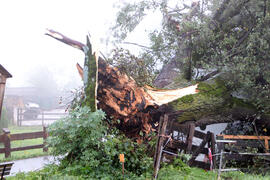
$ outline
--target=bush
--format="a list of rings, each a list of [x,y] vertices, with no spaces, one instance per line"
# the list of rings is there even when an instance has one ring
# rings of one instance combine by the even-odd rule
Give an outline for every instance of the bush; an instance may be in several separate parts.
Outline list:
[[[149,158],[146,153],[146,145],[142,144],[139,145],[118,132],[116,129],[108,127],[105,120],[105,113],[100,110],[92,113],[89,108],[84,107],[82,108],[75,108],[68,117],[60,121],[57,121],[48,128],[50,136],[47,143],[52,147],[54,156],[64,156],[60,165],[61,170],[69,175],[80,176],[87,178],[97,178],[122,179],[122,166],[119,162],[118,156],[121,153],[125,154],[125,177],[132,178],[138,178],[139,175],[145,175],[148,170],[149,173],[152,166],[152,158]]]

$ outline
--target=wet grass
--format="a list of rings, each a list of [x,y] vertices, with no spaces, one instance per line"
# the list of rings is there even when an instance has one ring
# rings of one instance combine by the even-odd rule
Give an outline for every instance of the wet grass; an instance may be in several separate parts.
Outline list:
[[[4,153],[1,153],[0,156],[0,162],[12,161],[13,160],[24,159],[28,158],[42,156],[50,154],[47,152],[43,152],[43,149],[30,149],[32,150],[17,151],[11,152],[11,156],[9,158],[5,158],[5,157]],[[28,146],[35,145],[43,144],[43,138],[38,138],[34,139],[29,139],[16,141],[12,141],[11,144],[11,148]],[[43,131],[43,127],[41,126],[39,126],[23,127],[12,126],[7,129],[9,129],[11,134],[23,133],[30,132],[34,132]],[[2,148],[4,147],[3,143],[0,143],[0,148]]]
[[[202,169],[196,168],[190,168],[190,170],[188,173],[185,171],[179,171],[173,168],[165,168],[161,170],[159,174],[159,180],[216,180],[218,179],[218,175],[217,171],[206,171]],[[248,174],[238,171],[236,172],[225,172],[221,173],[221,180],[270,180],[270,176],[264,176],[260,175]]]
[[[195,168],[190,168],[188,173],[186,170],[180,171],[174,168],[166,167],[168,168],[162,168],[159,174],[158,180],[217,180],[218,175],[217,172],[210,171],[206,171],[201,169]],[[90,178],[79,176],[71,176],[64,172],[55,165],[50,165],[39,171],[35,171],[26,173],[19,173],[12,177],[7,177],[8,180],[15,180],[19,179],[30,180],[38,179],[51,180],[60,180],[58,179],[64,180],[68,179],[73,180],[77,180],[92,179]],[[241,172],[225,172],[221,174],[221,180],[269,180],[270,176],[266,176],[246,174]],[[149,172],[147,176],[142,176],[132,179],[144,180],[148,180],[152,179],[152,175],[151,177],[152,172]],[[108,175],[107,179],[114,179]],[[120,177],[116,179],[123,179]]]

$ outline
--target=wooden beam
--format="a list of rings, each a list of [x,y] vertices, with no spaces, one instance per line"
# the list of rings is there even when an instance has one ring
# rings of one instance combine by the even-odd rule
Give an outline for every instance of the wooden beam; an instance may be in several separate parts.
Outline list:
[[[168,116],[166,113],[164,116],[163,122],[164,123],[160,124],[161,128],[161,132],[159,134],[159,138],[158,136],[159,141],[158,143],[157,154],[154,167],[154,177],[156,180],[160,166],[160,163],[162,155],[163,145],[165,137],[164,137],[166,133],[166,129],[168,121]]]
[[[208,131],[206,135],[200,145],[193,153],[191,158],[188,162],[189,166],[192,166],[194,161],[195,161],[196,157],[200,154],[202,147],[203,149],[207,142],[210,140],[210,132]]]
[[[253,136],[239,135],[218,135],[216,136],[221,136],[225,139],[245,139],[256,140],[260,139],[261,140],[267,139],[270,140],[270,136]]]
[[[0,121],[1,119],[1,115],[3,102],[5,89],[6,79],[6,77],[0,74]]]
[[[189,124],[189,132],[188,137],[186,141],[187,145],[186,153],[189,154],[191,153],[192,143],[193,138],[195,129],[195,125],[196,124],[193,123]]]

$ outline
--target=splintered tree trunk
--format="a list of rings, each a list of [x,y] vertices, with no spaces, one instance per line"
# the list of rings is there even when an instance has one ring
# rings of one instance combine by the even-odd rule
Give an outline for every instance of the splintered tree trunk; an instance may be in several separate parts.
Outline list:
[[[85,105],[89,106],[95,110],[94,106],[102,110],[106,113],[108,122],[124,132],[128,137],[139,137],[141,132],[147,135],[149,133],[153,130],[153,123],[158,122],[161,114],[168,110],[162,106],[183,96],[196,93],[197,84],[196,85],[181,89],[169,90],[157,90],[147,87],[139,87],[134,79],[121,72],[115,67],[110,66],[104,59],[93,54],[91,45],[89,40],[87,37],[87,46],[81,43],[73,40],[59,33],[49,29],[46,34],[60,41],[77,48],[83,51],[86,55],[84,68],[81,68],[77,63],[77,68],[84,81],[86,97],[85,98]]]

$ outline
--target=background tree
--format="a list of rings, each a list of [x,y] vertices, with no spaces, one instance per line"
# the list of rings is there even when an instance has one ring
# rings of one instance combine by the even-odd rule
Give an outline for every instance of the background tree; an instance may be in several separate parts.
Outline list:
[[[143,1],[135,3],[126,3],[119,12],[116,24],[114,28],[116,36],[120,40],[125,38],[127,33],[133,30],[136,26],[149,11],[159,9],[163,16],[161,30],[156,30],[149,34],[151,45],[150,49],[145,50],[142,54],[147,54],[154,62],[158,61],[163,64],[164,73],[175,70],[177,76],[173,77],[171,81],[166,79],[167,82],[172,82],[176,79],[186,83],[190,83],[194,80],[204,80],[221,72],[227,88],[237,94],[254,104],[262,112],[270,112],[270,99],[269,95],[270,89],[270,82],[269,45],[270,36],[268,28],[269,26],[269,9],[270,5],[269,1],[263,0],[241,0],[237,1],[227,0],[222,1],[214,0],[203,0],[187,5],[183,2],[173,4],[170,0],[161,0],[159,1]],[[162,79],[162,72],[153,83],[157,86],[163,87],[169,84],[159,84],[157,80]],[[175,67],[180,70],[170,68],[166,68],[166,66]]]

